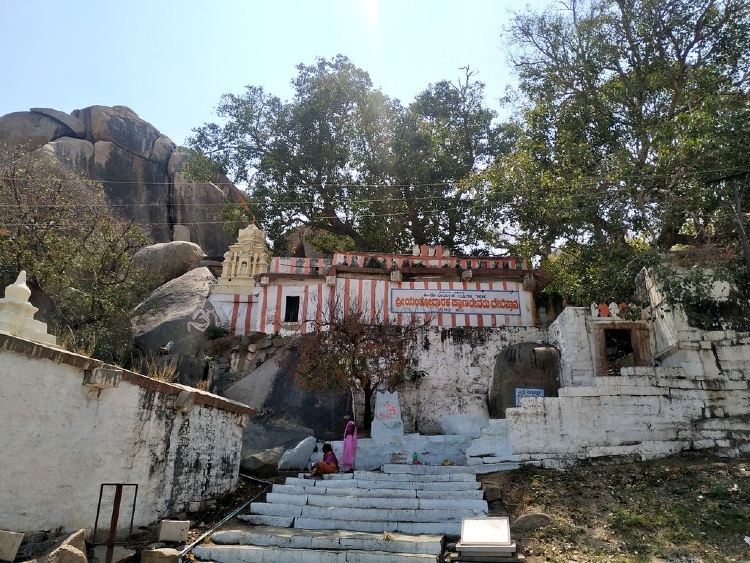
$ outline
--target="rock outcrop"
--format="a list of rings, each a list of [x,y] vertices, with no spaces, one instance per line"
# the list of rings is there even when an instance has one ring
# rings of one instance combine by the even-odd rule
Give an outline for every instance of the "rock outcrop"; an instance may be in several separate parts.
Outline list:
[[[134,312],[132,323],[136,346],[145,356],[158,355],[159,349],[171,342],[168,353],[196,356],[206,339],[205,333],[208,328],[217,324],[208,296],[211,287],[216,283],[216,279],[206,267],[200,267],[192,270],[160,287],[151,294],[148,299],[139,305]]]
[[[108,202],[121,217],[138,222],[156,243],[180,240],[193,242],[201,246],[209,256],[221,256],[234,240],[223,228],[222,209],[227,199],[236,200],[238,190],[223,176],[212,183],[189,182],[183,171],[186,157],[174,143],[151,124],[143,120],[130,108],[123,106],[90,106],[68,114],[51,108],[33,108],[27,112],[17,112],[0,116],[0,144],[12,148],[20,147],[49,154],[93,180],[102,183]]]
[[[176,241],[168,243],[159,243],[142,248],[132,257],[134,266],[142,268],[153,276],[161,285],[181,276],[191,270],[199,267],[204,255],[202,248],[196,244],[184,241]]]

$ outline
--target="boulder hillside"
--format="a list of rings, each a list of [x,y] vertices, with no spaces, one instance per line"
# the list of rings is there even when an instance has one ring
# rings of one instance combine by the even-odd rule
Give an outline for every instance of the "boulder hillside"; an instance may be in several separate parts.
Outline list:
[[[69,114],[51,108],[33,108],[28,111],[11,113],[0,117],[0,144],[12,149],[19,148],[47,153],[89,178],[103,185],[108,202],[121,217],[139,222],[156,244],[178,240],[195,242],[210,256],[221,256],[235,239],[223,229],[221,213],[227,199],[237,200],[238,190],[224,176],[211,183],[190,182],[185,178],[184,169],[186,157],[174,143],[151,124],[143,120],[130,108],[120,105],[111,107],[97,105],[73,111]]]

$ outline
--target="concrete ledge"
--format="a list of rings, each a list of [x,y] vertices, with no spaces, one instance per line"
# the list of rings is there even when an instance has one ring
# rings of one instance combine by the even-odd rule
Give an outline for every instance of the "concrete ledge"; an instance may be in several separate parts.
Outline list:
[[[0,560],[13,562],[15,558],[18,550],[24,537],[25,534],[11,531],[0,530]]]
[[[300,518],[295,521],[295,528],[302,528],[310,530],[336,530],[345,529],[375,533],[390,532],[398,532],[408,534],[458,535],[460,535],[461,522],[426,522],[422,523],[404,522],[370,521],[324,520],[310,518]]]
[[[387,552],[429,554],[438,555],[443,551],[443,536],[423,535],[405,535],[394,532],[386,541],[381,534],[342,530],[321,533],[317,531],[300,529],[269,527],[254,527],[243,530],[229,530],[217,532],[212,535],[212,542],[222,545],[245,545],[286,547],[308,549],[349,550],[375,550]]]
[[[273,547],[244,546],[222,546],[200,547],[194,549],[194,553],[199,559],[221,563],[274,563],[283,561],[285,563],[350,563],[354,560],[358,563],[376,563],[397,562],[403,560],[412,563],[436,563],[438,556],[429,554],[405,554],[401,558],[394,552],[374,551],[334,551]]]

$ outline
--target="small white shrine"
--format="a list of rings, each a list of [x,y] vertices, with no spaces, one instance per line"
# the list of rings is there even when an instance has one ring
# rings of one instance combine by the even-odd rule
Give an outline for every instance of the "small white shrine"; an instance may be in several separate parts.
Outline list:
[[[251,293],[255,285],[254,275],[269,271],[270,255],[267,247],[264,232],[253,224],[239,231],[237,243],[230,246],[228,251],[224,255],[224,260],[222,264],[222,273],[212,293],[234,294]]]
[[[28,302],[32,293],[26,284],[26,271],[21,271],[15,283],[5,287],[5,298],[0,299],[0,331],[15,336],[42,343],[56,345],[56,336],[47,333],[47,324],[33,319],[34,314],[39,310]]]

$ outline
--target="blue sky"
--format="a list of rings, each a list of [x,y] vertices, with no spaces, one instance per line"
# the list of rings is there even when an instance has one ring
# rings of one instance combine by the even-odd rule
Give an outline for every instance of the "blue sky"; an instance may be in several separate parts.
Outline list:
[[[67,112],[91,105],[126,105],[181,145],[192,128],[216,119],[214,110],[222,93],[240,93],[246,84],[259,85],[285,100],[292,96],[289,82],[296,74],[295,64],[311,64],[317,56],[329,58],[341,52],[370,74],[376,88],[406,103],[431,83],[463,76],[460,67],[468,65],[479,73],[476,78],[486,83],[487,104],[499,110],[497,100],[515,80],[507,65],[502,36],[510,11],[526,10],[526,2],[507,0],[277,0],[273,1],[209,0],[0,0],[0,47],[4,85],[0,93],[0,115],[36,107],[49,107]],[[534,9],[542,0],[529,0]]]

